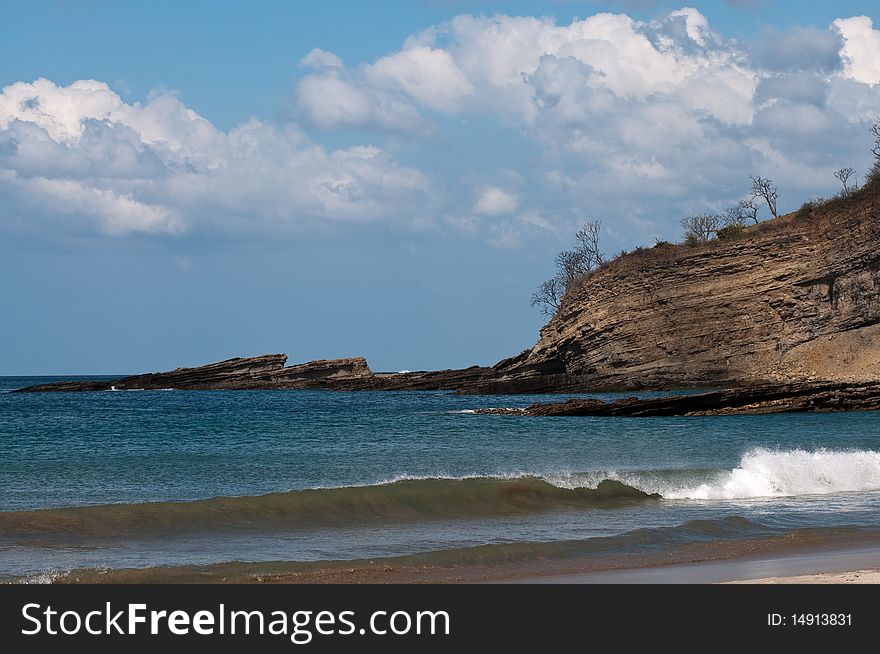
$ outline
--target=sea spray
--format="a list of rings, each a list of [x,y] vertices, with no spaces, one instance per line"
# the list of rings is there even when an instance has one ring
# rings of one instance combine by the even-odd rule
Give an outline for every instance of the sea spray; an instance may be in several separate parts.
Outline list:
[[[666,489],[663,495],[668,498],[715,500],[819,495],[847,492],[872,491],[880,490],[880,453],[873,451],[834,451],[822,448],[811,452],[801,449],[787,450],[774,450],[758,448],[744,454],[738,467],[728,472],[720,473],[714,481],[679,489]]]

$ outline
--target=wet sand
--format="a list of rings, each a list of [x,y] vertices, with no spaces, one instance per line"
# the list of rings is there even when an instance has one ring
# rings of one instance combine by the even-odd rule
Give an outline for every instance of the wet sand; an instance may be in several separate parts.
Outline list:
[[[880,547],[850,549],[825,549],[795,553],[776,553],[772,555],[746,556],[728,560],[699,562],[683,565],[673,565],[649,568],[596,572],[592,573],[549,576],[519,579],[523,583],[601,584],[606,583],[630,584],[657,583],[669,584],[746,583],[766,584],[781,583],[880,583]]]
[[[767,583],[785,583],[788,578],[799,577],[798,583],[845,583],[850,580],[874,584],[880,565],[880,534],[857,534],[824,530],[821,534],[802,533],[796,538],[789,536],[689,544],[665,551],[639,554],[544,558],[534,556],[487,561],[480,556],[480,548],[438,553],[430,553],[371,560],[302,562],[233,562],[202,566],[157,567],[140,569],[76,570],[58,575],[30,577],[14,581],[29,583],[291,583],[295,584],[340,583],[394,584],[445,583],[607,584],[686,583],[704,584],[743,581],[763,581]]]

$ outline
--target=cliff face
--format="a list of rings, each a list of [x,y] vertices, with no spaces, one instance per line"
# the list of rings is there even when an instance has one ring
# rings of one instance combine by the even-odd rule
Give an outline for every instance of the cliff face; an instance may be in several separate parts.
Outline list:
[[[880,379],[880,200],[875,193],[864,192],[813,211],[793,214],[747,228],[741,239],[696,246],[662,246],[624,256],[590,275],[580,286],[570,292],[533,349],[499,368],[511,382],[551,374],[582,387],[666,388],[679,386]]]

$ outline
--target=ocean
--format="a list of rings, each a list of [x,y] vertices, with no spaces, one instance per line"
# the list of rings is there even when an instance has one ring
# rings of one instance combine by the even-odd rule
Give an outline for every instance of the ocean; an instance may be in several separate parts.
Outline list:
[[[64,378],[0,377],[0,580],[43,581],[63,578],[72,571],[209,565],[228,562],[412,560],[439,565],[464,561],[489,566],[503,561],[634,554],[658,556],[686,545],[780,539],[794,541],[823,534],[872,535],[880,525],[880,413],[857,413],[706,417],[618,418],[544,418],[474,414],[480,407],[514,407],[577,396],[460,396],[443,392],[223,391],[142,391],[59,394],[14,394],[9,390]],[[591,394],[606,400],[621,394]]]

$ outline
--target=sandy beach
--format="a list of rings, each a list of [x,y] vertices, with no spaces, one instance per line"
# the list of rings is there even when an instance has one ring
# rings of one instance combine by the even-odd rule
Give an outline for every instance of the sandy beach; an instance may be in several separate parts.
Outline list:
[[[875,584],[880,583],[880,569],[866,569],[835,573],[823,573],[783,577],[764,577],[757,579],[741,580],[725,583],[736,584]]]

